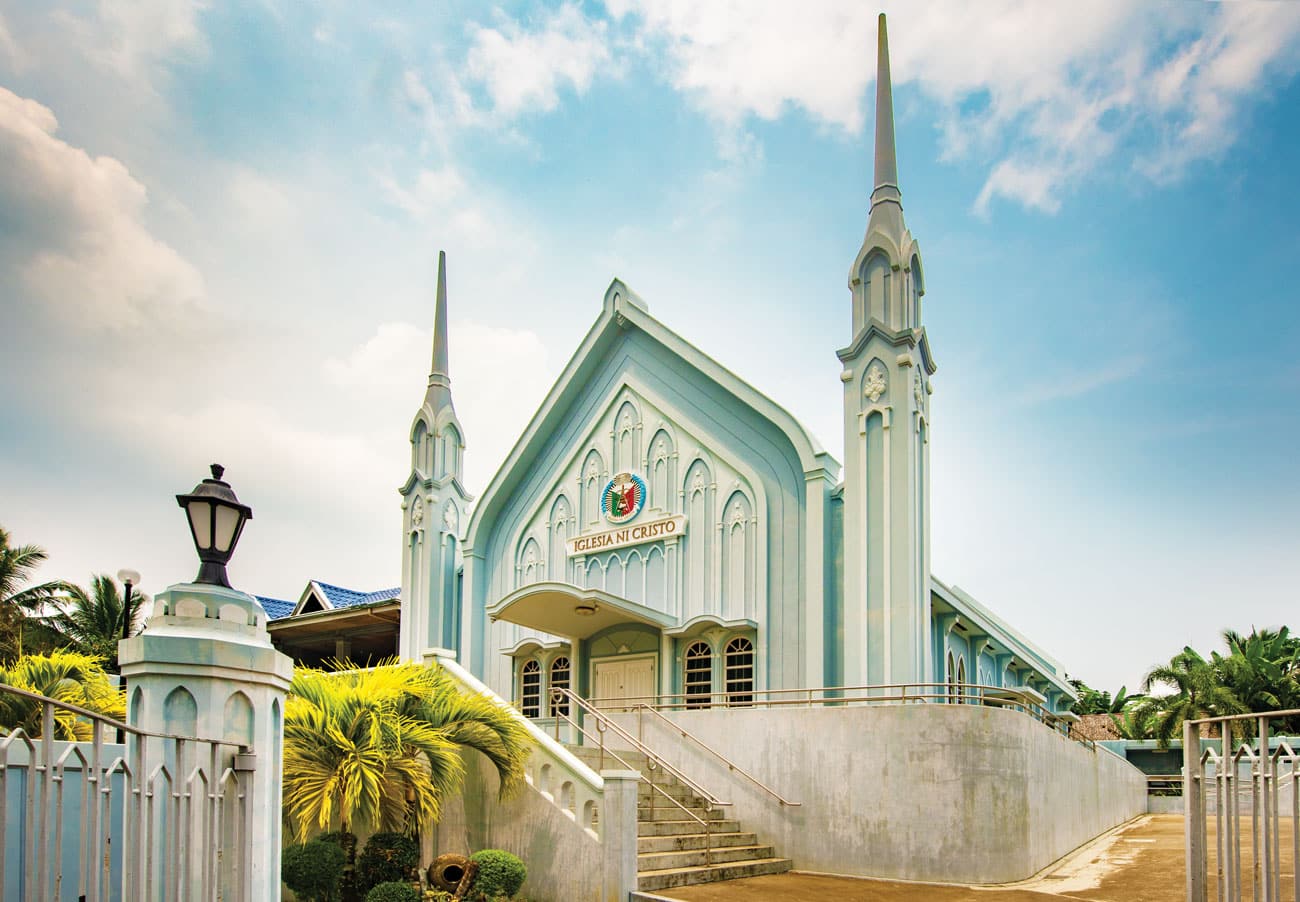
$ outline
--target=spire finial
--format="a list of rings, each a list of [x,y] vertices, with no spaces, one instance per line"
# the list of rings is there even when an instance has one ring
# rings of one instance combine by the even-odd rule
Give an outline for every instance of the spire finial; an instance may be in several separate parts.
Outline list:
[[[435,379],[440,379],[442,384],[449,384],[446,281],[446,255],[444,250],[439,253],[432,363],[429,383],[434,385]]]
[[[878,21],[878,66],[876,82],[876,100],[874,181],[872,197],[872,205],[884,200],[900,201],[895,144],[891,78],[885,13],[880,13]]]

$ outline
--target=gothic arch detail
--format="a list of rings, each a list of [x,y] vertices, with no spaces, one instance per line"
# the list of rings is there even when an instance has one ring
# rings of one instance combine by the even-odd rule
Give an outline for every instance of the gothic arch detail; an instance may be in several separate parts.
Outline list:
[[[753,505],[743,492],[735,491],[723,506],[720,526],[721,540],[721,574],[722,616],[728,619],[752,618],[755,613],[755,568],[757,524],[753,515]]]
[[[659,428],[649,444],[645,467],[649,492],[648,503],[665,511],[674,510],[672,495],[673,476],[676,460],[675,446],[672,437],[666,428]]]
[[[530,536],[526,540],[521,548],[518,563],[519,580],[518,585],[522,587],[545,579],[545,563],[541,549],[536,539]]]
[[[613,463],[613,472],[623,472],[633,470],[639,459],[638,448],[641,429],[641,414],[631,400],[626,400],[620,407],[615,417],[612,431]]]
[[[683,573],[684,601],[681,617],[688,618],[708,611],[713,532],[708,526],[714,521],[713,512],[713,477],[707,462],[697,458],[688,469],[683,486],[684,510],[688,519],[688,534],[684,540],[685,550]]]
[[[599,521],[599,502],[604,479],[608,477],[600,453],[595,449],[591,449],[585,457],[579,476],[582,515],[578,531]]]

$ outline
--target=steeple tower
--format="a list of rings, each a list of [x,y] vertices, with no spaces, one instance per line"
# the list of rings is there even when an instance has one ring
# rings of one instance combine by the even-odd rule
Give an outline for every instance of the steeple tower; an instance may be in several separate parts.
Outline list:
[[[454,409],[449,372],[446,261],[445,252],[439,252],[432,359],[424,400],[415,416],[410,434],[412,470],[402,487],[403,535],[402,619],[399,653],[405,658],[421,660],[425,650],[434,647],[459,649],[460,603],[457,574],[460,564],[459,536],[471,498],[462,485],[464,434]]]
[[[451,404],[448,351],[447,301],[446,280],[446,251],[439,251],[432,360],[425,403],[434,411]]]
[[[894,135],[892,91],[885,15],[879,17],[876,98],[874,181],[865,238],[848,274],[853,306],[851,344],[836,353],[843,365],[845,447],[844,510],[843,679],[846,685],[928,682],[934,680],[930,642],[930,602],[928,396],[935,367],[920,319],[920,299],[924,292],[919,246],[904,223]]]

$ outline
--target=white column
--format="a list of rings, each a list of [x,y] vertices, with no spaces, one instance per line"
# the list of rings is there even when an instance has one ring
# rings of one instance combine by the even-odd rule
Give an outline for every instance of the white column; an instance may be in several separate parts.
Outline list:
[[[209,776],[215,786],[226,768],[233,768],[245,795],[249,821],[240,848],[225,850],[218,874],[220,897],[271,900],[281,899],[280,875],[284,701],[293,672],[292,660],[274,649],[266,632],[266,614],[253,596],[231,589],[208,585],[174,585],[156,596],[154,613],[142,633],[119,643],[119,660],[128,685],[128,706],[131,725],[153,733],[175,733],[232,743],[219,745],[215,773]],[[159,764],[160,743],[150,743],[150,761],[136,760],[140,744],[128,742],[130,765],[141,781]],[[178,789],[196,764],[211,767],[211,758],[195,761],[195,743],[186,743],[190,750],[175,776]],[[216,852],[214,848],[190,847],[187,866],[193,879],[198,870],[192,863]]]
[[[603,806],[601,813],[601,840],[603,863],[603,902],[624,902],[637,887],[637,790],[641,775],[638,771],[622,770],[605,770],[600,773],[604,783]]]

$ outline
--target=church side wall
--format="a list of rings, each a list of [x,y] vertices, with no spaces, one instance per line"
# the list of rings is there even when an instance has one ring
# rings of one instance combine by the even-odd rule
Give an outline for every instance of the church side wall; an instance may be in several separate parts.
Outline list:
[[[603,902],[603,870],[602,844],[531,785],[526,785],[515,798],[502,802],[497,797],[499,782],[494,767],[478,752],[463,752],[467,775],[461,796],[447,799],[432,843],[435,854],[458,853],[467,856],[476,851],[493,848],[506,850],[522,858],[529,873],[519,895],[540,902]]]
[[[733,802],[734,816],[800,870],[909,880],[999,883],[1025,879],[1104,831],[1146,811],[1146,781],[1142,773],[1112,752],[1075,743],[1024,715],[1006,709],[968,705],[897,705],[873,707],[688,711],[670,715],[675,722],[800,806],[787,808],[681,741],[663,725],[644,719],[645,742],[720,797]]]

